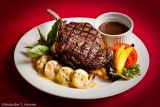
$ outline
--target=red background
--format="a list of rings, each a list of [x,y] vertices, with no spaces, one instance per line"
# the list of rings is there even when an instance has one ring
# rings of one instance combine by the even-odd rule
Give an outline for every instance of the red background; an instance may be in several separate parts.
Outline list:
[[[144,0],[133,1],[125,0],[77,0],[79,1],[71,0],[62,1],[60,0],[6,0],[2,1],[0,1],[0,86],[0,106],[4,103],[36,103],[36,106],[40,107],[47,106],[70,106],[101,107],[139,107],[154,107],[159,105],[160,93],[160,72],[159,68],[160,64],[159,49],[160,32],[159,28],[160,24],[160,4],[155,0],[146,1]],[[149,52],[150,60],[150,65],[148,71],[146,75],[139,84],[127,91],[118,95],[112,96],[112,97],[94,100],[77,100],[61,98],[44,93],[33,87],[24,80],[19,74],[15,67],[13,58],[14,50],[16,44],[21,37],[29,30],[38,25],[47,21],[53,20],[53,18],[46,12],[46,8],[50,8],[59,14],[62,18],[75,17],[86,17],[95,18],[99,15],[103,13],[112,11],[121,12],[128,15],[133,19],[135,26],[133,31],[143,42],[146,46]]]

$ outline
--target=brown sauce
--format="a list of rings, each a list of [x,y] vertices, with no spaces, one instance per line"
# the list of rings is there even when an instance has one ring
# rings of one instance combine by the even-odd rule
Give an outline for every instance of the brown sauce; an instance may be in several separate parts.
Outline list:
[[[98,29],[102,32],[106,34],[115,35],[124,33],[128,31],[129,29],[127,26],[121,23],[117,22],[108,22],[101,24]]]

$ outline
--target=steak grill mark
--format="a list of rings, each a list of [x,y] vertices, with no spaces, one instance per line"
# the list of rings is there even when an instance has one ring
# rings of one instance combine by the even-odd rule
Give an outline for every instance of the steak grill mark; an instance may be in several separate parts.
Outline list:
[[[61,22],[61,27],[59,31],[59,34],[55,47],[58,55],[61,60],[71,65],[73,65],[77,67],[80,67],[90,69],[97,69],[101,67],[106,63],[107,59],[106,52],[107,50],[103,48],[105,47],[103,42],[102,39],[101,35],[97,30],[93,28],[91,24],[87,23],[83,23],[71,22],[68,24],[64,21]]]

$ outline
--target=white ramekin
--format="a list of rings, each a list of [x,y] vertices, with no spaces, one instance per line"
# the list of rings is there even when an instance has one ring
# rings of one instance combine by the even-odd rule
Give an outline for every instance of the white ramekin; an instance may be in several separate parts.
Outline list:
[[[95,21],[95,28],[102,34],[103,40],[106,45],[107,46],[111,46],[117,43],[130,43],[130,36],[132,33],[134,24],[131,18],[128,16],[124,14],[117,12],[107,12],[109,13],[105,13],[97,17]],[[130,29],[126,32],[121,34],[116,35],[112,35],[106,34],[100,31],[98,28],[101,24],[105,23],[106,22],[119,22],[127,26]]]

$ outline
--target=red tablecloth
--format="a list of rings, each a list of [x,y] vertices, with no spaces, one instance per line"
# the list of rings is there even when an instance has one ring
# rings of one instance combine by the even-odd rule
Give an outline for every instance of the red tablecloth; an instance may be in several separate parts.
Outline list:
[[[81,107],[83,106],[88,107],[141,107],[154,107],[159,105],[160,97],[160,62],[159,48],[160,32],[159,28],[160,24],[160,4],[155,0],[148,1],[142,0],[137,1],[121,0],[77,0],[79,1],[71,0],[62,1],[58,0],[2,0],[0,2],[0,64],[0,107],[5,103],[21,103],[36,104],[37,107],[48,106],[64,106],[68,107],[72,106]],[[133,31],[143,42],[146,46],[149,52],[150,60],[150,65],[147,73],[140,83],[135,86],[129,90],[123,93],[107,98],[92,100],[77,100],[61,98],[44,93],[33,87],[21,77],[16,68],[14,64],[13,55],[16,44],[21,37],[29,30],[38,25],[47,21],[53,20],[53,18],[46,12],[46,8],[50,8],[59,14],[62,18],[75,17],[86,17],[95,18],[102,13],[114,11],[124,13],[130,16],[133,20],[135,24],[134,31]]]

